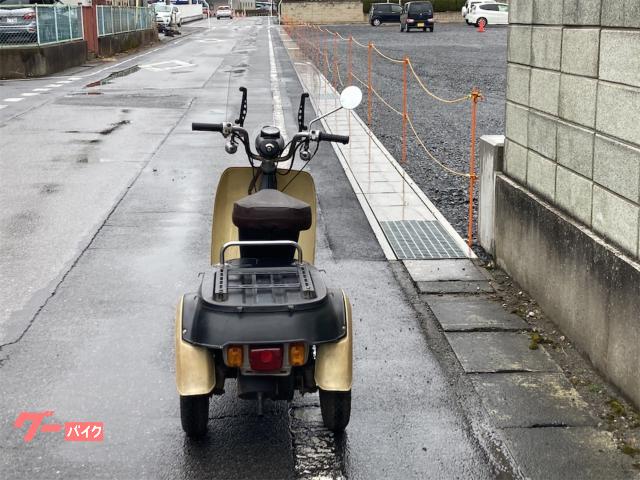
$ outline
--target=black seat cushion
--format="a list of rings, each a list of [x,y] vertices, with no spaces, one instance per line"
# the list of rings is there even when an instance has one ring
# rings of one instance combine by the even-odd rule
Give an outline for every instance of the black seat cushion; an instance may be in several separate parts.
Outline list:
[[[302,231],[310,228],[312,221],[311,207],[306,203],[279,191],[274,189],[265,189],[236,201],[233,209],[232,220],[239,229],[264,230]]]

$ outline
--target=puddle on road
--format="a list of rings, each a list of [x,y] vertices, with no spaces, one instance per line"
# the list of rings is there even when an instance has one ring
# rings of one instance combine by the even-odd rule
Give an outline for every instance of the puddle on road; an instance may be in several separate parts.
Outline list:
[[[135,65],[119,71],[113,72],[103,79],[85,85],[85,88],[89,88],[112,83],[113,80],[132,74],[140,70],[140,67],[137,65]]]

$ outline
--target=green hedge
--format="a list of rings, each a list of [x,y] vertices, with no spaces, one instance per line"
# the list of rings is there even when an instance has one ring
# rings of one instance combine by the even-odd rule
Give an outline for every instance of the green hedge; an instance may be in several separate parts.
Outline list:
[[[430,0],[433,5],[436,12],[453,11],[460,11],[466,0]],[[380,0],[362,0],[364,13],[368,13],[370,9],[371,4],[376,3],[385,3]],[[403,4],[407,2],[402,1]]]

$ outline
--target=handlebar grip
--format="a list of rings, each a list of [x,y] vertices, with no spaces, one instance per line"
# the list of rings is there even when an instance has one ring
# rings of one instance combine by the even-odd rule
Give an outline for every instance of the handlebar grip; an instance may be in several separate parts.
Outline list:
[[[331,134],[323,132],[320,132],[318,138],[319,141],[324,141],[335,142],[344,144],[348,144],[350,139],[349,136]]]
[[[205,123],[193,122],[192,125],[192,131],[202,131],[219,132],[223,132],[223,123]]]

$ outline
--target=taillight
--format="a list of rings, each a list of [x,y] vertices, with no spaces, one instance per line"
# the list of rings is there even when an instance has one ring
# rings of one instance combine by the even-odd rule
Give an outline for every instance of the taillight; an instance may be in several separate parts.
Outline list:
[[[300,366],[304,365],[305,353],[305,345],[302,343],[292,343],[289,347],[289,363],[293,366]]]
[[[266,348],[250,348],[249,359],[251,369],[255,371],[272,371],[280,369],[282,366],[282,347],[270,347]]]
[[[36,15],[35,16],[35,12],[30,12],[25,14],[24,14],[22,18],[25,20],[30,20],[35,19]]]
[[[227,349],[227,365],[230,367],[236,367],[238,368],[242,366],[243,362],[243,350],[242,346],[229,346]]]

